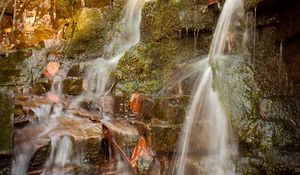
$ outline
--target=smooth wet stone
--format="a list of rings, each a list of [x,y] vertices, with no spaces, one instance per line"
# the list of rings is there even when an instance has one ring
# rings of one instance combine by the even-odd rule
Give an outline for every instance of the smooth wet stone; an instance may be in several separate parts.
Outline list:
[[[115,119],[117,120],[109,121],[102,121],[103,124],[109,129],[113,136],[113,137],[118,145],[123,148],[130,147],[134,147],[138,141],[139,137],[139,133],[137,129],[132,125],[131,126],[130,122],[124,119]]]
[[[80,95],[82,93],[83,89],[83,78],[79,77],[69,77],[63,80],[63,92],[70,95]]]
[[[103,136],[102,125],[98,123],[93,123],[89,120],[75,117],[58,117],[55,121],[50,122],[50,124],[54,122],[56,127],[52,127],[47,124],[34,125],[20,129],[16,129],[14,133],[15,137],[15,143],[18,151],[17,155],[26,154],[30,157],[32,156],[30,163],[30,169],[33,170],[39,167],[42,167],[50,155],[51,149],[51,138],[61,138],[66,135],[70,136],[74,142],[73,154],[80,153],[82,159],[85,163],[92,162],[94,163],[99,161],[100,155],[101,143]]]
[[[129,103],[127,99],[123,97],[119,96],[115,96],[114,99],[115,97],[114,110],[114,115],[123,116],[124,116],[128,115],[129,111]]]
[[[45,78],[41,78],[37,80],[30,89],[30,93],[36,95],[40,95],[44,94],[48,91],[49,91],[51,87],[51,83],[50,83],[49,79]]]
[[[47,92],[47,90],[40,84],[36,84],[32,86],[30,90],[30,93],[36,95],[41,95]]]
[[[189,98],[185,96],[174,97],[176,96],[172,97],[163,97],[155,99],[155,105],[152,111],[153,111],[153,118],[155,118],[161,120],[166,121],[170,124],[178,124],[183,123],[186,113],[188,102],[189,101],[185,99]]]
[[[100,96],[101,111],[108,114],[114,114],[115,108],[114,110],[115,104],[114,106],[115,102],[115,98],[112,96],[102,96],[101,98]]]
[[[82,73],[80,71],[80,65],[78,64],[76,64],[72,66],[69,70],[67,74],[68,77],[78,77],[82,76]]]
[[[13,141],[12,137],[13,133],[13,129],[12,122],[14,113],[14,109],[12,101],[12,95],[10,92],[6,92],[0,91],[0,136],[0,153],[3,153],[10,154],[13,148]]]
[[[176,150],[177,142],[179,139],[180,134],[182,126],[183,125],[177,125],[159,124],[152,124],[150,125],[152,136],[153,144],[152,149],[157,152],[162,152],[166,153],[175,152]]]

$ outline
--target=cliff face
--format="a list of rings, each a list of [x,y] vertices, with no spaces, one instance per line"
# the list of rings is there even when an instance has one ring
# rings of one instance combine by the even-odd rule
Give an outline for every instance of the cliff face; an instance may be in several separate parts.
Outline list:
[[[224,88],[219,90],[224,107],[230,117],[234,133],[240,148],[240,157],[237,161],[238,171],[244,174],[294,174],[299,174],[299,168],[300,112],[300,20],[300,2],[296,0],[245,0],[247,20],[251,29],[248,44],[249,48],[241,56],[228,56],[228,60],[224,64],[227,68],[221,81]],[[123,0],[108,1],[50,0],[43,3],[39,1],[24,1],[18,0],[14,15],[13,1],[9,2],[4,12],[4,5],[0,6],[0,12],[4,13],[1,22],[1,51],[0,65],[8,66],[0,70],[0,85],[17,92],[26,89],[24,84],[29,78],[31,82],[26,84],[34,84],[36,79],[31,77],[32,71],[40,77],[41,71],[33,68],[29,71],[28,65],[24,68],[24,61],[33,50],[43,50],[39,56],[38,66],[43,67],[54,55],[60,62],[74,62],[82,65],[88,59],[92,59],[105,55],[103,46],[112,39],[112,28],[116,28],[124,2]],[[143,9],[141,29],[141,42],[122,57],[117,68],[112,74],[112,78],[118,82],[114,94],[128,98],[137,89],[145,95],[152,96],[191,95],[197,71],[189,67],[208,54],[213,32],[220,12],[216,4],[211,6],[207,7],[207,0],[182,1],[178,2],[171,0],[147,1]],[[49,48],[47,44],[49,40],[59,41],[59,46]],[[238,50],[241,43],[233,43],[233,49]],[[192,74],[188,78],[184,76],[188,74]]]

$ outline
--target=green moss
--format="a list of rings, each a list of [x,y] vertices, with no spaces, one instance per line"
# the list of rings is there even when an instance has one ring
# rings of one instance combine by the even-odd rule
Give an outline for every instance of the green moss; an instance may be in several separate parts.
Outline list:
[[[92,9],[84,8],[81,12],[77,19],[76,16],[73,20],[74,24],[76,23],[76,26],[73,34],[72,39],[70,46],[67,51],[68,55],[72,55],[87,52],[93,52],[98,49],[99,50],[100,50],[104,43],[104,37],[105,31],[104,33],[105,28],[103,20],[103,16],[102,12],[98,9]]]
[[[75,8],[75,4],[79,4],[81,3],[80,0],[56,0],[55,2],[54,0],[57,11],[58,18],[66,18],[71,17],[76,9],[73,8]]]
[[[176,3],[175,1],[156,1],[158,2],[154,2],[146,3],[146,4],[143,10],[143,18],[142,30],[147,31],[150,33],[152,39],[156,41],[158,41],[164,38],[173,38],[177,37],[177,32],[181,29],[180,24],[179,14],[180,6],[181,8],[180,3]]]
[[[14,110],[13,107],[12,100],[9,94],[5,92],[0,92],[0,136],[0,152],[5,153],[11,153],[13,148],[13,142],[12,138],[13,130],[12,126],[13,110]]]
[[[154,140],[152,148],[157,152],[170,153],[174,152],[176,151],[176,147],[179,135],[181,131],[181,125],[151,125],[152,140]]]
[[[1,59],[0,60],[0,68],[1,66],[0,73],[0,84],[8,84],[17,82],[18,79],[20,74],[20,68],[18,67],[19,63],[26,59],[26,58],[30,56],[31,53],[32,52],[19,50],[19,51],[9,54],[8,57]]]
[[[83,82],[83,78],[79,77],[69,77],[63,80],[63,92],[70,95],[77,95],[81,94],[83,90],[82,86]]]

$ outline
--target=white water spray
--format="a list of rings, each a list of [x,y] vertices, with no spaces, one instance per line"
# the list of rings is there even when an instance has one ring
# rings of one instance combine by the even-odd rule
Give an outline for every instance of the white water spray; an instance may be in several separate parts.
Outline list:
[[[140,41],[140,27],[142,12],[142,8],[145,0],[128,0],[128,1],[122,13],[122,19],[119,24],[120,26],[120,31],[116,33],[111,42],[107,47],[107,54],[109,58],[99,58],[92,63],[91,71],[89,71],[87,75],[88,87],[88,99],[99,99],[100,96],[104,94],[109,77],[111,72],[117,65],[121,57],[130,49]]]
[[[218,77],[218,73],[215,69],[217,64],[216,60],[224,54],[224,50],[228,41],[226,39],[234,20],[232,19],[235,17],[243,14],[243,4],[242,0],[227,0],[225,3],[216,28],[210,50],[207,63],[211,64],[206,66],[200,79],[195,92],[193,98],[183,130],[183,136],[180,142],[175,160],[175,162],[179,165],[173,169],[173,174],[175,173],[179,175],[186,174],[197,174],[224,175],[235,174],[233,165],[230,160],[230,157],[236,152],[236,148],[234,144],[230,144],[229,129],[226,115],[222,108],[217,95],[212,86],[213,80],[213,72]]]

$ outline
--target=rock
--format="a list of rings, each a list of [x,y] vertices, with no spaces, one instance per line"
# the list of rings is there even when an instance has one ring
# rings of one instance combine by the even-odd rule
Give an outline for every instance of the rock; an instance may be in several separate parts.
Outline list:
[[[51,83],[50,83],[49,79],[45,78],[41,78],[37,80],[31,88],[30,91],[30,93],[36,95],[40,95],[44,94],[48,91],[49,91],[51,87]]]
[[[154,118],[161,120],[166,121],[170,124],[179,124],[184,122],[187,108],[188,102],[189,97],[183,96],[179,97],[173,96],[175,97],[160,97],[155,99],[155,105],[152,111],[153,114],[152,114]]]
[[[114,110],[115,104],[114,106],[115,102],[115,98],[112,96],[101,96],[100,99],[101,108],[101,112],[103,112],[107,114],[114,114],[115,108]]]
[[[40,84],[37,84],[33,85],[30,89],[30,93],[36,95],[41,95],[46,93],[48,91]]]
[[[101,50],[101,48],[100,48],[104,43],[103,44],[104,38],[104,28],[103,15],[101,10],[100,9],[92,8],[83,8],[78,18],[74,33],[71,42],[70,46],[68,49],[68,53],[69,51],[70,55],[74,54],[78,54],[98,49]]]
[[[13,114],[14,110],[12,102],[12,97],[11,93],[7,92],[0,91],[0,142],[0,174],[11,174],[11,161],[13,150],[13,128],[12,124]]]
[[[171,125],[155,124],[151,124],[150,127],[151,130],[153,143],[152,148],[155,152],[171,153],[176,151],[177,143],[177,142],[179,139],[180,134],[182,126],[183,125]]]
[[[14,109],[12,101],[12,97],[11,93],[7,92],[0,91],[0,115],[1,113],[0,120],[0,154],[7,153],[5,154],[9,154],[12,152],[13,148],[13,142],[12,138],[13,130],[12,122],[14,113]]]
[[[20,50],[18,51],[9,53],[8,56],[3,59],[0,59],[0,65],[1,69],[0,70],[0,84],[3,85],[15,85],[19,83],[21,67],[20,69],[19,64],[31,55],[31,51]]]
[[[52,127],[47,124],[33,125],[30,127],[26,127],[22,129],[16,129],[14,133],[15,139],[16,150],[18,150],[16,159],[20,156],[29,156],[30,164],[30,168],[28,169],[34,170],[39,167],[42,167],[50,155],[51,149],[51,139],[57,138],[61,138],[66,135],[72,138],[73,143],[73,150],[72,155],[82,156],[81,157],[82,160],[87,163],[93,162],[94,163],[99,161],[100,155],[101,143],[103,136],[102,125],[98,123],[93,123],[87,119],[65,117],[61,116],[55,121],[56,127]]]
[[[83,78],[79,77],[67,77],[67,78],[63,80],[62,85],[63,83],[63,92],[70,95],[80,95],[82,93],[83,89]]]
[[[129,112],[129,104],[128,104],[129,102],[127,98],[119,96],[115,96],[114,111],[114,115],[121,116],[128,116]]]
[[[78,77],[82,76],[82,73],[80,71],[80,65],[78,64],[76,64],[72,66],[69,70],[67,74],[68,77]]]
[[[49,39],[42,41],[44,42],[43,46],[47,49],[58,47],[60,47],[62,44],[61,40],[57,39]]]
[[[113,2],[109,0],[99,0],[101,1],[97,0],[86,0],[85,5],[86,7],[93,8],[99,8],[110,5],[114,5],[112,4]]]
[[[139,156],[137,159],[137,170],[138,174],[145,175],[150,173],[152,167],[154,162],[154,158],[152,156],[148,155],[142,155],[144,156]]]
[[[136,144],[139,138],[139,134],[138,130],[127,121],[128,120],[122,119],[117,119],[112,121],[108,121],[102,120],[101,122],[109,129],[118,145],[123,148],[127,148],[134,147]]]

